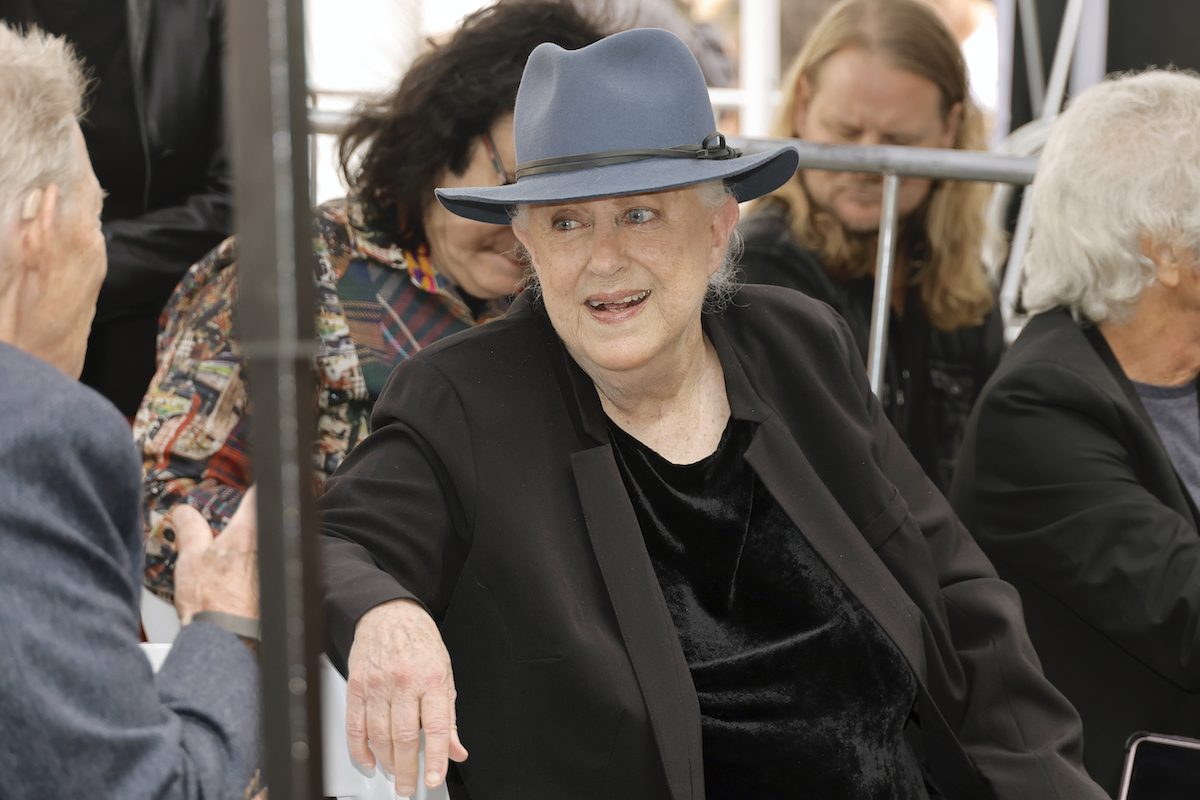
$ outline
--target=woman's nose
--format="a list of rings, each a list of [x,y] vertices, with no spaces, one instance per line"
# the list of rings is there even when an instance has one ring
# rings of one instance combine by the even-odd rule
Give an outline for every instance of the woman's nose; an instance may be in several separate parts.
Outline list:
[[[621,238],[616,226],[598,225],[593,228],[592,243],[592,251],[589,267],[596,275],[610,275],[620,270],[624,260]]]

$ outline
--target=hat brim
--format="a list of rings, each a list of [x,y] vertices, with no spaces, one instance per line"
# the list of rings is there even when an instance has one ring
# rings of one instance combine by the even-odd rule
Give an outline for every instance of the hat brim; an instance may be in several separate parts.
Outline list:
[[[564,172],[546,173],[527,176],[512,184],[495,187],[468,187],[436,190],[436,196],[443,206],[456,215],[486,223],[508,225],[511,219],[510,208],[525,204],[559,203],[661,191],[723,179],[732,189],[739,202],[755,199],[783,185],[796,171],[799,161],[798,150],[787,146],[774,151],[724,160],[688,160],[672,158],[657,158]]]

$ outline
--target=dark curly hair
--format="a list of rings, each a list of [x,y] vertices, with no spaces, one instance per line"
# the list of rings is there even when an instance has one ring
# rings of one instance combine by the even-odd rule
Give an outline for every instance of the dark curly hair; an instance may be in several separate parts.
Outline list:
[[[341,171],[352,192],[363,202],[369,224],[392,235],[397,243],[411,250],[426,242],[423,221],[425,206],[433,200],[436,176],[445,168],[458,175],[467,169],[474,138],[491,128],[498,118],[513,110],[518,87],[528,57],[538,44],[549,41],[567,49],[577,49],[603,38],[600,26],[581,15],[568,0],[503,0],[469,15],[448,41],[417,58],[392,95],[374,104],[361,107],[339,138],[338,152]],[[355,153],[366,148],[357,167],[350,166]]]

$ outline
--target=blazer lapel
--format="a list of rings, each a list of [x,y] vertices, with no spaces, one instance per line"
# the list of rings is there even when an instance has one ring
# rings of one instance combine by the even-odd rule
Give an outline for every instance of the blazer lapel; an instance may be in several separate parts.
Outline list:
[[[640,685],[674,800],[701,800],[704,790],[700,710],[690,672],[642,539],[638,520],[625,490],[610,444],[575,453],[571,460],[587,528],[633,668]]]
[[[927,682],[927,667],[920,623],[921,613],[826,487],[787,429],[776,415],[761,423],[746,453],[746,459],[781,508],[818,554],[875,618],[904,655],[923,685]],[[898,495],[889,510],[896,527],[903,521],[907,509]]]
[[[922,614],[827,488],[783,422],[758,395],[722,327],[722,317],[706,317],[706,331],[722,363],[732,415],[760,423],[744,457],[787,516],[824,561],[865,606],[901,650],[923,685],[927,678],[925,653],[918,620]],[[869,527],[884,527],[880,534],[891,533],[903,520],[908,508],[897,492],[886,513]]]
[[[606,419],[593,383],[566,351],[537,302],[523,312],[535,315],[566,404],[581,440],[597,444],[572,453],[571,462],[588,532],[634,672],[640,685],[673,800],[704,800],[704,786],[700,710],[691,675],[642,538],[640,526],[619,472],[608,435]]]
[[[1089,320],[1079,327],[1082,332],[1121,389],[1129,404],[1157,441],[1163,458],[1170,464],[1170,457],[1161,441],[1159,433],[1130,379],[1129,379],[1097,326]],[[1192,498],[1190,491],[1175,469],[1179,492],[1185,503],[1194,527],[1200,530],[1200,511]]]

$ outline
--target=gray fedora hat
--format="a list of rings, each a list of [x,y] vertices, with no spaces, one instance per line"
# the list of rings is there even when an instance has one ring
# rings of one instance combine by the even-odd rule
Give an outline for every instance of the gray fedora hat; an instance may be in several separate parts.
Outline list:
[[[780,187],[796,172],[798,152],[790,147],[748,157],[726,145],[716,126],[704,78],[694,57],[678,37],[660,29],[637,29],[619,33],[572,52],[547,42],[538,46],[528,60],[516,100],[514,124],[517,182],[505,186],[436,189],[440,202],[454,214],[483,222],[508,225],[512,208],[519,204],[564,202],[665,190],[721,179],[731,186],[739,201],[751,200]]]

